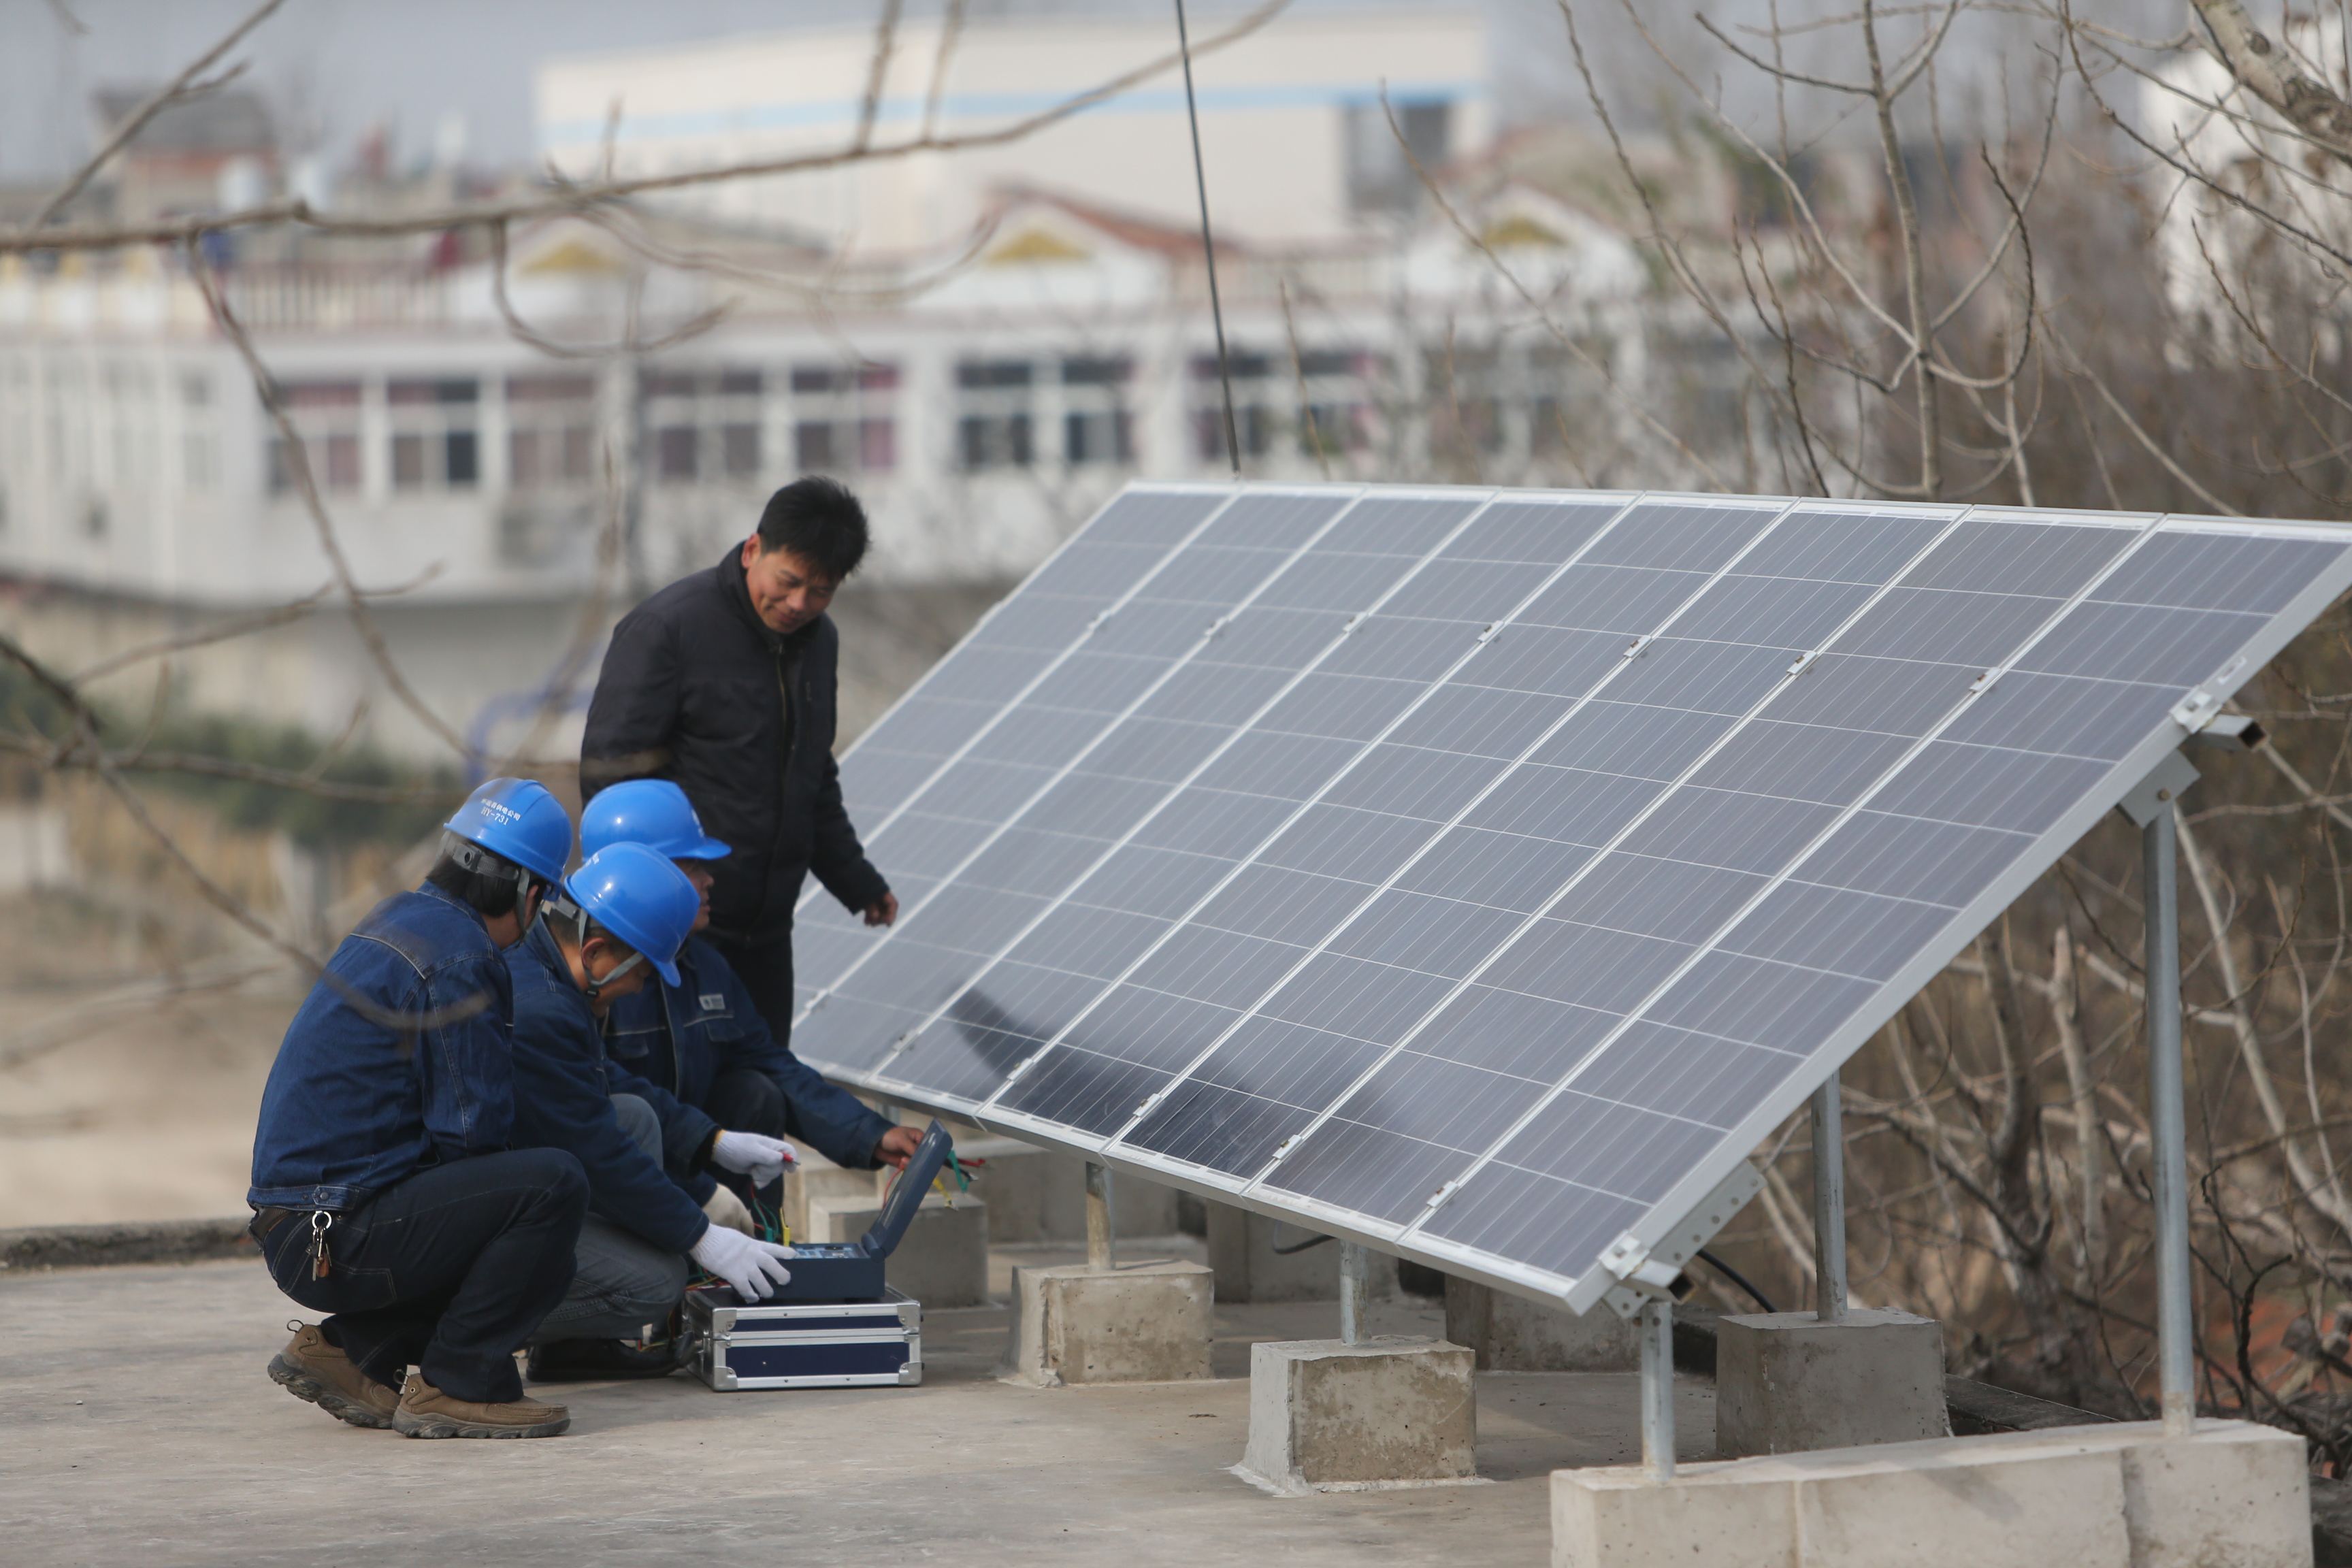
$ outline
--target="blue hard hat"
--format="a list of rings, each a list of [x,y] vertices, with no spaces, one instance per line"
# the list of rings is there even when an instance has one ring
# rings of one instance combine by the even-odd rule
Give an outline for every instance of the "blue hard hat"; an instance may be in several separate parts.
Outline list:
[[[644,956],[669,984],[679,983],[674,958],[698,918],[700,898],[692,882],[667,857],[642,844],[616,843],[588,858],[565,881],[566,890],[576,906]]]
[[[446,830],[521,867],[545,881],[560,881],[572,843],[572,823],[562,805],[544,786],[527,779],[504,777],[489,779],[476,789],[444,825]]]
[[[615,842],[641,844],[673,860],[716,860],[729,856],[731,847],[708,836],[683,789],[667,780],[638,779],[614,784],[595,795],[584,806],[580,827],[582,854],[592,857]]]

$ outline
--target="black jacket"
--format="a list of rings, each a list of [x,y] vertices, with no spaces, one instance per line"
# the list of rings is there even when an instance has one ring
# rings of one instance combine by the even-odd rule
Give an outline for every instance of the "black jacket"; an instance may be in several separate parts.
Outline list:
[[[732,550],[717,566],[679,580],[652,595],[618,623],[607,649],[584,727],[581,770],[583,796],[624,779],[649,776],[674,779],[688,794],[706,830],[734,851],[715,868],[710,935],[722,942],[755,945],[787,935],[804,875],[810,871],[848,909],[863,910],[888,891],[886,880],[866,858],[844,807],[833,752],[838,631],[824,616],[786,637],[761,624],[751,605],[739,553]]]

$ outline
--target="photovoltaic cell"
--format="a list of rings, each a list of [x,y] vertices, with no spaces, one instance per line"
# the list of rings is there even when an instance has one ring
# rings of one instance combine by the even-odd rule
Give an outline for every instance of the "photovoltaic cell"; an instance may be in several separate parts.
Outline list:
[[[847,805],[905,906],[898,928],[877,936],[812,893],[801,908],[798,1050],[844,1081],[1031,1136],[1584,1308],[1609,1284],[1596,1259],[1620,1234],[1657,1237],[2185,732],[2169,714],[2191,689],[2226,697],[2352,578],[2346,534],[2315,526],[1840,502],[1338,488],[1136,489],[1098,516],[861,741],[841,765]]]

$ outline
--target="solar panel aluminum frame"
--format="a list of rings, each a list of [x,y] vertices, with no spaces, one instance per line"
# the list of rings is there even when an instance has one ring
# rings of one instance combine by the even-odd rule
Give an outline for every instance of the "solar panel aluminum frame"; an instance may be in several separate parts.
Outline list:
[[[2202,693],[2204,712],[2213,713],[2352,584],[2352,554],[2346,554],[2298,593],[2218,670],[2189,690],[2165,722],[2113,765],[2097,788],[2077,797],[2074,803],[1811,1054],[1809,1066],[1772,1091],[1627,1233],[1639,1251],[1663,1243],[1771,1131],[1809,1100],[1813,1091],[2070,848],[2195,731],[2179,716]],[[1607,1268],[1594,1267],[1573,1278],[1517,1265],[1520,1290],[1563,1301],[1580,1314],[1614,1294],[1612,1308],[1630,1317],[1640,1302]],[[2230,532],[2344,542],[2342,531],[2317,527],[2158,516],[2135,542],[2072,598],[2078,604],[2150,539],[2166,531]],[[1439,1238],[1412,1233],[1429,1218],[1425,1214],[1400,1238],[1401,1249],[1449,1271],[1466,1268],[1474,1256],[1488,1269],[1498,1260]],[[1919,744],[1958,721],[1990,687],[1977,689]],[[2012,666],[2056,627],[2060,615],[2011,655],[2005,668]],[[1852,809],[1859,809],[1901,771],[1898,763]],[[1775,882],[1803,863],[1801,855]]]
[[[1319,1227],[1538,1299],[1559,1300],[1563,1292],[1541,1271],[1510,1264],[1483,1251],[1448,1246],[1443,1261],[1427,1250],[1433,1238],[1413,1245],[1417,1225],[1432,1212],[1426,1210],[1411,1224],[1364,1227],[1356,1211],[1289,1192],[1278,1202],[1261,1198],[1258,1191],[1276,1169],[1272,1163],[1236,1190],[1217,1183],[1215,1173],[1150,1152],[1119,1145],[1116,1137],[1093,1143],[1079,1140],[1075,1147],[1114,1164],[1138,1166],[1160,1180],[1198,1189],[1205,1187],[1276,1217],[1311,1220]],[[1638,831],[1644,821],[1663,808],[1681,782],[1695,776],[1755,718],[1821,650],[1833,648],[1839,637],[1866,616],[1913,568],[1927,559],[1976,509],[1962,505],[1909,505],[1902,508],[1906,515],[1939,519],[1942,524],[1934,538],[1916,551],[1909,562],[1856,605],[1821,642],[1820,647],[1793,664],[1784,679],[1754,702],[1748,712],[1685,767],[1681,775],[1614,836],[1612,842],[1622,842]],[[1773,519],[1717,570],[1634,647],[1671,635],[1674,625],[1721,582],[1735,574],[1739,563],[1763,544],[1781,524],[1799,514],[1880,510],[1868,504],[1824,500],[1782,501]],[[1752,1181],[1742,1180],[1743,1159],[1709,1185],[1689,1212],[1663,1228],[1662,1240],[1687,1230],[1692,1215],[1707,1210],[1714,1217],[1706,1235],[1728,1221],[1757,1189]],[[1058,1128],[1029,1118],[1011,1118],[984,1105],[979,1109],[982,1124],[1029,1138],[1057,1137]],[[1759,498],[1696,497],[1646,493],[1632,498],[1619,514],[1620,519],[1643,501],[1675,504],[1752,502]],[[1567,707],[1546,735],[1566,723],[1575,711],[1591,701],[1602,700],[1601,694],[1625,667],[1622,666]],[[1331,1095],[1323,1112],[1290,1142],[1298,1143],[1330,1118],[1350,1091]],[[1357,1083],[1368,1082],[1384,1062],[1401,1052],[1413,1037],[1410,1033],[1356,1079]],[[1547,906],[1557,903],[1603,858],[1605,849],[1553,894]],[[1498,1148],[1527,1121],[1523,1115],[1496,1142]],[[1328,947],[1346,928],[1345,924],[1326,936],[1316,951]],[[1706,1239],[1701,1235],[1682,1249],[1685,1258]],[[1457,813],[1456,821],[1467,816],[1478,803],[1475,799]],[[1496,775],[1494,787],[1517,769],[1516,763]],[[1544,744],[1540,736],[1522,754],[1532,755]],[[1557,1089],[1539,1098],[1538,1106],[1557,1096]],[[1446,1191],[1459,1185],[1468,1171],[1446,1185]],[[1555,578],[1576,558],[1572,556],[1551,574]],[[1726,929],[1737,922],[1736,915],[1726,921]],[[1770,889],[1759,889],[1759,900]],[[1140,1120],[1141,1110],[1128,1126]],[[1430,837],[1433,845],[1442,834]]]
[[[1668,1256],[1700,1243],[1700,1215],[1709,1235],[1744,1198],[1745,1155],[1841,1063],[2159,761],[2312,620],[2352,578],[2352,559],[2343,558],[2270,616],[2256,637],[2174,707],[2174,720],[2137,746],[1958,914],[1817,1047],[1804,1065],[1715,1146],[1609,1252]],[[880,1098],[971,1117],[983,1126],[1058,1148],[1275,1218],[1308,1221],[1335,1235],[1428,1262],[1454,1274],[1582,1311],[1601,1300],[1622,1311],[1642,1299],[1600,1262],[1571,1278],[1424,1234],[1429,1210],[1402,1224],[1365,1225],[1361,1215],[1287,1193],[1276,1201],[1254,1191],[1264,1172],[1246,1181],[1115,1142],[1133,1121],[1107,1138],[930,1091],[880,1072],[839,1072],[835,1076]],[[2004,672],[2053,631],[2071,611],[2158,532],[2207,531],[2345,542],[2344,531],[2316,526],[1996,509],[2002,518],[2138,527],[2139,536],[2007,657]],[[1775,518],[1756,537],[1769,536],[1797,503],[1763,498],[1681,497],[1651,493],[1503,490],[1465,487],[1434,491],[1473,503],[1463,523],[1498,500],[1614,503],[1616,513],[1570,561],[1641,503],[1777,504]],[[1428,493],[1419,486],[1131,486],[1142,493],[1212,494],[1225,497],[1186,537],[1194,537],[1238,498],[1247,494],[1346,492],[1350,506],[1366,496]],[[1454,1185],[1492,1161],[1517,1130],[1575,1079],[1573,1068],[1468,1166]],[[1916,753],[1916,745],[1887,768],[1839,822],[1889,786]],[[1969,712],[1981,689],[1956,706],[1916,744],[1923,745]],[[1804,863],[1837,825],[1833,823],[1770,881],[1776,887]],[[1713,952],[1738,921],[1737,913],[1698,950]],[[1945,532],[1972,509],[1949,509]],[[1847,502],[1841,510],[1884,510],[1866,502]],[[1755,718],[1753,708],[1732,732]]]

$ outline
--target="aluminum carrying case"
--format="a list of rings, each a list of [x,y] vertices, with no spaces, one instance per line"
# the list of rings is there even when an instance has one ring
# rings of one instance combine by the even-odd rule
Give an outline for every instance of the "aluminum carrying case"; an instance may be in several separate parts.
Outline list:
[[[696,1374],[715,1391],[858,1386],[912,1386],[921,1384],[920,1303],[891,1289],[880,1302],[742,1302],[723,1285],[686,1294],[687,1321],[696,1340],[690,1360]]]

